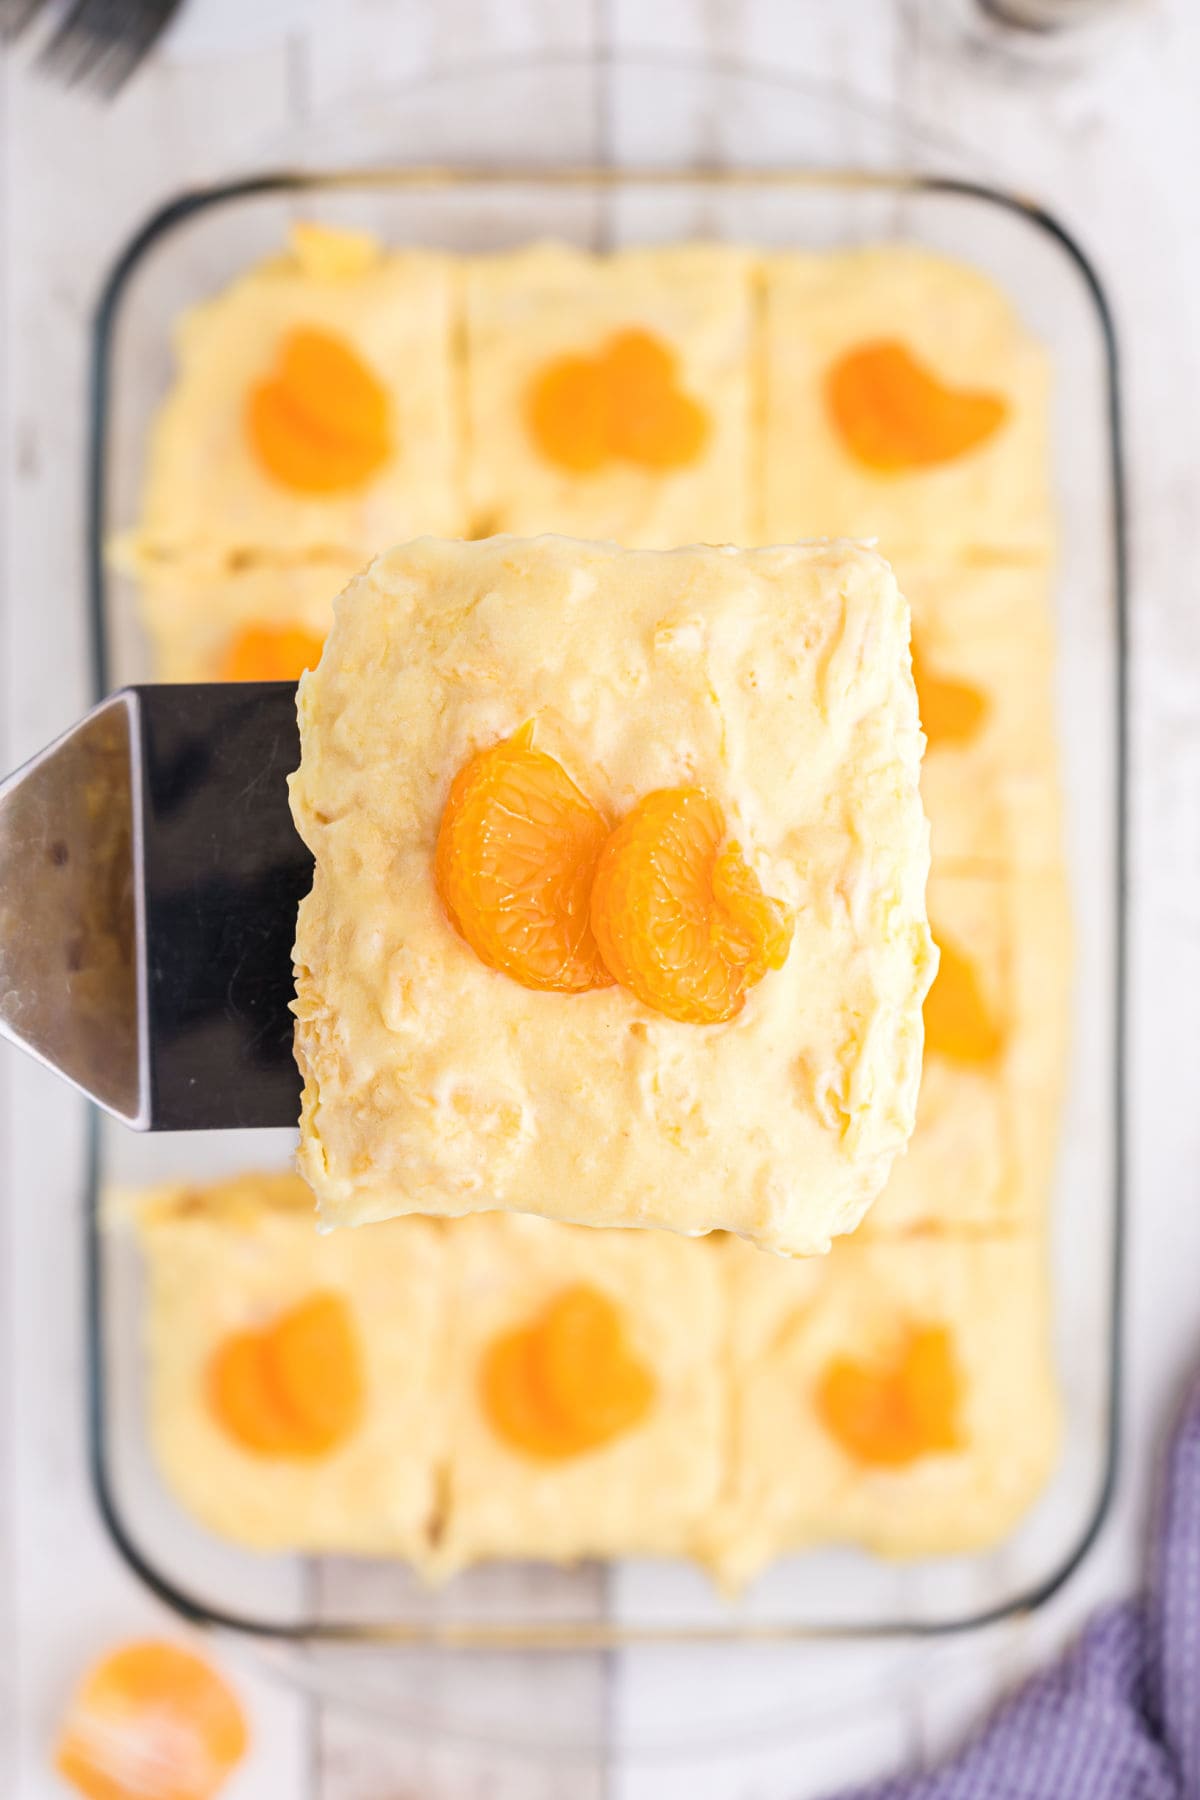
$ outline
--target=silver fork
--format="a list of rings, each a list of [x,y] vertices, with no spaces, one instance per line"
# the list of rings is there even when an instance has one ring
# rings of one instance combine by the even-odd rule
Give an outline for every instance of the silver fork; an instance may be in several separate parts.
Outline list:
[[[38,66],[67,85],[86,84],[111,98],[141,63],[181,4],[181,0],[72,0],[38,53]],[[21,35],[47,7],[46,0],[0,0],[0,42],[11,42]]]

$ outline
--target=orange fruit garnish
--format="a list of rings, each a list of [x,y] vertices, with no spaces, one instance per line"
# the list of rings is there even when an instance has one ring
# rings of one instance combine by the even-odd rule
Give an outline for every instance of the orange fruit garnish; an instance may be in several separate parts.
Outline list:
[[[305,670],[315,667],[320,658],[324,639],[317,634],[298,626],[249,625],[240,630],[228,645],[219,669],[219,679],[228,682],[297,680]]]
[[[684,1023],[711,1024],[729,1020],[743,1008],[747,991],[786,960],[792,936],[792,917],[784,904],[766,897],[735,842],[727,841],[722,807],[699,787],[656,790],[640,800],[607,839],[597,862],[591,902],[592,927],[605,964],[615,978],[648,1007]]]
[[[828,1364],[817,1388],[816,1403],[821,1422],[844,1450],[858,1462],[877,1467],[903,1467],[927,1455],[957,1448],[960,1442],[961,1378],[950,1333],[942,1326],[924,1326],[907,1330],[895,1356],[882,1366],[867,1365],[851,1358],[837,1358]]]
[[[88,1673],[73,1700],[55,1750],[55,1769],[89,1800],[210,1800],[245,1753],[249,1737],[239,1702],[223,1678],[197,1655],[166,1642],[148,1641],[129,1644],[106,1656]]]
[[[527,724],[511,737],[474,755],[455,776],[440,824],[433,866],[438,893],[453,925],[483,962],[529,988],[576,993],[612,984],[612,978],[602,964],[589,921],[589,900],[596,860],[608,831],[607,823],[558,762],[532,747],[532,726]]]
[[[954,1062],[978,1065],[989,1063],[999,1054],[1003,1044],[1003,1035],[999,1023],[992,1015],[982,993],[975,967],[966,956],[939,934],[934,932],[940,955],[938,970],[924,1005],[925,1048],[927,1052],[939,1054]]]
[[[923,660],[914,641],[912,652],[912,670],[917,689],[921,722],[931,748],[946,745],[964,745],[973,740],[981,729],[989,711],[988,698],[973,686],[937,675]]]
[[[705,408],[679,387],[678,358],[670,347],[646,330],[633,327],[613,335],[594,356],[576,354],[559,357],[546,364],[531,383],[527,398],[527,417],[532,436],[547,460],[574,473],[591,473],[611,460],[624,460],[646,469],[667,470],[689,465],[701,455],[710,433],[710,419]]]
[[[546,365],[530,387],[528,398],[528,423],[539,449],[548,461],[574,473],[592,473],[610,458],[609,436],[610,418],[607,389],[598,362],[585,355],[563,356]]]
[[[324,329],[300,326],[283,338],[274,373],[252,387],[247,397],[245,423],[251,447],[266,474],[296,492],[319,494],[362,487],[391,455],[390,403],[385,387],[350,344]]]
[[[345,1299],[335,1292],[318,1291],[262,1329],[233,1332],[219,1344],[208,1367],[209,1406],[220,1425],[241,1447],[265,1456],[303,1459],[326,1455],[352,1434],[361,1419],[366,1393],[359,1340]]]
[[[1004,397],[987,391],[959,389],[945,384],[900,341],[882,340],[861,344],[840,357],[826,373],[826,401],[834,424],[852,455],[865,465],[884,474],[948,463],[982,444],[1004,425],[1009,409]]]
[[[532,1323],[497,1337],[485,1352],[480,1371],[480,1391],[485,1413],[498,1436],[524,1454],[547,1459],[566,1459],[607,1444],[640,1424],[655,1401],[655,1377],[629,1348],[620,1311],[606,1295],[583,1283],[562,1291]]]

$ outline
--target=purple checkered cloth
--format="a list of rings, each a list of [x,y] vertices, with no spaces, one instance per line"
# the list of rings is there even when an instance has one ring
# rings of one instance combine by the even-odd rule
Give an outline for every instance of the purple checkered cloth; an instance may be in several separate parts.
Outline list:
[[[954,1759],[932,1772],[894,1778],[842,1796],[842,1800],[1200,1800],[1200,1383],[1192,1388],[1167,1459],[1146,1595],[1098,1614],[1060,1664],[1032,1679],[1009,1700]]]

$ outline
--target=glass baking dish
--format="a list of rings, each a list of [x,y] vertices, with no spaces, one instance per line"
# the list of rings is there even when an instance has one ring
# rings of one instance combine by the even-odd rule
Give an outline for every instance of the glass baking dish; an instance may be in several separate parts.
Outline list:
[[[1072,1063],[1054,1210],[1055,1339],[1065,1418],[1064,1453],[1051,1487],[1015,1536],[988,1554],[898,1565],[843,1550],[814,1553],[778,1563],[737,1602],[719,1600],[703,1575],[683,1564],[636,1562],[564,1570],[521,1564],[478,1569],[432,1595],[397,1565],[326,1558],[253,1556],[210,1538],[184,1516],[156,1476],[144,1430],[138,1257],[126,1234],[101,1229],[100,1196],[104,1188],[283,1164],[293,1148],[290,1134],[215,1134],[147,1139],[98,1123],[89,1205],[92,1466],[101,1507],[121,1553],[163,1598],[189,1618],[304,1647],[297,1669],[329,1689],[324,1653],[341,1646],[340,1665],[375,1646],[576,1652],[582,1658],[610,1647],[756,1640],[810,1645],[827,1675],[834,1641],[951,1634],[1035,1608],[1060,1587],[1097,1535],[1112,1487],[1116,1455],[1122,1181],[1121,1025],[1123,953],[1124,638],[1123,512],[1114,338],[1103,294],[1088,261],[1061,227],[1032,204],[971,177],[907,172],[892,166],[906,134],[896,123],[784,83],[647,61],[622,71],[578,64],[526,166],[510,170],[483,163],[470,129],[455,166],[288,169],[185,195],[153,217],[121,256],[100,302],[95,340],[90,549],[99,689],[146,677],[148,664],[127,581],[105,568],[104,543],[135,520],[148,423],[169,379],[171,324],[181,309],[275,250],[296,215],[369,227],[386,240],[478,250],[551,235],[592,246],[718,236],[752,244],[826,247],[890,237],[933,247],[978,265],[1013,295],[1055,362],[1055,471],[1062,538],[1054,595],[1060,648],[1058,693],[1077,960]],[[760,166],[694,167],[701,102],[716,81],[725,97],[719,141],[699,130],[708,157],[722,160],[725,132]],[[523,134],[535,130],[521,102],[526,69],[486,78],[488,102]],[[431,102],[409,119],[409,138],[446,117],[474,118],[459,80],[456,109]],[[364,108],[339,140],[355,155],[374,129]],[[570,162],[634,154],[654,167],[571,167]],[[848,144],[879,167],[831,164],[830,142]],[[356,1662],[349,1686],[371,1705],[368,1664]],[[554,1699],[543,1694],[533,1735],[553,1730]],[[397,1706],[395,1673],[379,1685],[380,1705]],[[800,142],[807,166],[787,166],[786,153]],[[572,1657],[561,1657],[556,1680],[571,1682]],[[808,1697],[819,1708],[827,1691],[818,1680]]]

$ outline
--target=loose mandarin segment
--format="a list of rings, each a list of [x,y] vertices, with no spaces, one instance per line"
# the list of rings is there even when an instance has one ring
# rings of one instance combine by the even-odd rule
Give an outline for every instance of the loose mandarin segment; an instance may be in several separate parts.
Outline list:
[[[209,1405],[219,1425],[242,1447],[263,1456],[300,1459],[324,1456],[350,1437],[360,1422],[365,1400],[365,1384],[359,1340],[346,1301],[334,1292],[316,1292],[261,1331],[241,1331],[228,1335],[213,1353],[208,1372]]]
[[[532,727],[527,725],[513,736],[473,756],[454,778],[440,825],[434,867],[437,890],[451,922],[482,961],[529,988],[576,993],[612,984],[592,934],[588,906],[596,862],[607,833],[607,822],[554,759],[532,747]]]
[[[352,347],[334,334],[317,328],[301,327],[284,337],[274,372],[249,390],[245,420],[250,446],[267,475],[296,492],[318,494],[350,490],[363,486],[389,458],[392,449],[388,394],[380,381]]]
[[[527,1455],[552,1460],[571,1458],[613,1441],[641,1423],[655,1402],[656,1384],[653,1375],[629,1348],[621,1314],[610,1298],[584,1283],[564,1289],[532,1324],[498,1336],[486,1350],[480,1370],[480,1392],[486,1416],[499,1437]]]
[[[1003,1034],[982,993],[975,966],[956,947],[935,933],[940,953],[938,970],[924,1005],[925,1048],[928,1053],[937,1053],[959,1064],[986,1065],[997,1057],[1003,1045]]]
[[[968,744],[975,739],[985,723],[989,709],[988,698],[972,685],[940,677],[927,665],[914,644],[912,652],[912,669],[918,695],[920,717],[930,748]]]
[[[324,641],[320,635],[297,626],[248,625],[238,632],[228,645],[219,669],[219,680],[231,682],[298,680],[301,674],[319,663]]]
[[[1006,421],[1009,407],[1002,396],[986,391],[959,389],[945,384],[900,341],[880,340],[855,346],[829,368],[826,378],[826,401],[832,421],[850,453],[866,466],[885,474],[936,466],[956,459],[987,441]]]
[[[59,1774],[90,1800],[211,1800],[245,1753],[249,1735],[236,1697],[223,1678],[198,1656],[165,1642],[147,1641],[124,1646],[104,1658],[89,1672],[73,1701],[55,1749],[54,1762]]]
[[[835,1358],[826,1368],[817,1389],[817,1409],[826,1430],[852,1458],[870,1467],[901,1468],[931,1454],[953,1450],[960,1445],[961,1376],[950,1333],[941,1325],[909,1329],[894,1359],[882,1366],[867,1365],[851,1358]]]
[[[605,963],[615,978],[647,1006],[683,1023],[712,1024],[731,1019],[743,1008],[747,991],[786,960],[794,925],[784,904],[766,897],[735,842],[727,842],[721,806],[700,788],[685,787],[653,791],[638,802],[605,843],[597,864],[591,904],[592,927]]]
[[[574,473],[592,473],[614,459],[661,472],[695,463],[707,443],[711,423],[706,409],[679,387],[678,359],[670,347],[646,330],[631,328],[615,334],[594,356],[570,355],[551,360],[533,380],[526,400],[530,432],[546,460]]]

